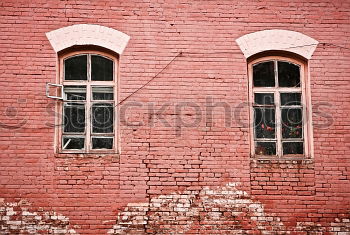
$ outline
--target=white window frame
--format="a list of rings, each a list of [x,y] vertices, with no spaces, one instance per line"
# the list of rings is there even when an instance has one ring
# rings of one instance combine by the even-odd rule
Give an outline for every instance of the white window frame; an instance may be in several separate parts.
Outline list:
[[[311,98],[309,88],[307,62],[289,57],[279,56],[265,56],[249,61],[248,62],[249,90],[249,98],[250,110],[249,114],[250,132],[250,146],[251,156],[255,158],[264,159],[306,159],[312,158],[312,139],[311,106]],[[303,119],[302,125],[303,131],[304,154],[293,154],[283,155],[282,142],[282,127],[281,116],[280,93],[283,92],[288,93],[301,92],[301,103]],[[254,93],[273,93],[274,95],[276,130],[276,155],[259,155],[255,153],[256,149],[255,142],[255,131],[254,124],[255,126],[254,113]],[[300,67],[300,87],[277,87],[278,75],[276,72],[276,62],[274,67],[275,73],[275,87],[253,87],[253,65],[264,62],[268,62],[269,61],[280,61],[292,63]]]
[[[92,154],[106,154],[119,153],[119,130],[118,126],[119,120],[118,115],[119,85],[119,61],[117,55],[107,53],[96,50],[79,50],[59,56],[58,63],[58,81],[63,87],[62,92],[63,102],[59,102],[57,107],[60,118],[57,119],[56,124],[59,127],[56,136],[56,151],[59,153],[69,153]],[[63,134],[64,109],[65,95],[63,91],[65,86],[86,86],[85,117],[86,124],[85,129],[85,134],[81,133],[76,135],[81,136],[85,135],[85,149],[63,149],[63,136],[76,136],[73,134]],[[108,136],[113,136],[113,149],[92,149],[92,140],[91,136],[92,130],[91,115],[93,103],[100,103],[103,101],[92,101],[92,86],[107,87],[113,87],[114,100],[110,101],[106,100],[102,103],[113,103],[114,109],[113,134]],[[86,81],[76,80],[64,80],[64,60],[78,55],[88,55],[88,77]],[[91,81],[91,55],[96,55],[104,57],[113,61],[113,81]],[[99,134],[95,137],[102,136],[104,134]]]

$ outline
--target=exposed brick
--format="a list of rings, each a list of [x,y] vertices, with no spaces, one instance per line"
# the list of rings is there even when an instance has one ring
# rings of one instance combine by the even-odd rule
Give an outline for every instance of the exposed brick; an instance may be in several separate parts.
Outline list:
[[[0,5],[0,84],[2,88],[0,95],[0,199],[0,229],[3,234],[77,233],[82,234],[106,234],[126,231],[130,234],[287,234],[349,234],[350,186],[350,165],[348,152],[350,148],[349,25],[350,1],[281,0],[242,1],[191,1],[177,0],[113,1],[1,0]],[[55,113],[56,101],[45,97],[45,83],[56,83],[57,71],[57,51],[75,44],[80,45],[95,44],[120,53],[119,76],[120,101],[131,95],[118,108],[128,107],[120,125],[120,154],[55,154],[55,121],[60,115]],[[248,81],[246,56],[261,49],[285,49],[308,58],[308,69],[311,95],[313,134],[313,158],[307,161],[279,160],[257,161],[250,156],[249,134]],[[265,40],[253,37],[256,32],[268,33]],[[246,41],[237,44],[236,39],[248,34]],[[303,35],[299,41],[291,32],[298,32]],[[181,113],[177,113],[180,104],[193,104],[181,106]],[[248,53],[242,53],[241,48],[247,48]],[[186,126],[180,123],[194,123]],[[132,94],[147,83],[145,87]],[[131,106],[136,103],[142,106]]]

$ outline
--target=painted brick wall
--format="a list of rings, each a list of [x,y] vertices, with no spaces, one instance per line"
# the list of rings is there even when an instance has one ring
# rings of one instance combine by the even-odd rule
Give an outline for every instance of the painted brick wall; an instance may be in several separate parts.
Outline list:
[[[350,158],[348,153],[350,145],[350,56],[350,1],[264,1],[205,1],[164,0],[122,1],[49,1],[1,0],[0,5],[0,86],[0,147],[1,151],[0,172],[0,234],[108,234],[262,234],[350,234]],[[116,29],[132,36],[120,60],[120,79],[121,99],[125,98],[156,75],[173,59],[172,63],[149,84],[122,104],[121,143],[122,154],[118,155],[54,155],[54,101],[45,97],[45,83],[56,81],[56,55],[45,35],[49,31],[75,24],[97,24]],[[301,32],[321,42],[309,62],[314,126],[314,160],[305,162],[291,161],[257,161],[249,157],[248,108],[242,104],[248,101],[246,61],[235,40],[242,35],[265,29],[283,29]]]

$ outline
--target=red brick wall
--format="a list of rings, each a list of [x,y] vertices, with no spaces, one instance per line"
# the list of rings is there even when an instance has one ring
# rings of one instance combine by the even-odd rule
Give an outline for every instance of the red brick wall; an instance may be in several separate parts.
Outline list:
[[[349,234],[350,200],[349,174],[350,106],[350,56],[349,29],[350,3],[346,1],[182,1],[171,0],[155,1],[15,1],[2,0],[0,4],[0,84],[2,88],[0,94],[0,146],[1,150],[0,173],[0,231],[5,234],[50,232],[60,234],[77,233],[81,234],[132,233],[185,233],[202,234],[259,233],[270,231],[283,233],[311,234],[320,233]],[[180,52],[184,52],[150,83],[123,103],[125,121],[121,125],[121,155],[54,155],[54,116],[52,112],[55,102],[45,96],[45,83],[56,81],[56,55],[44,33],[77,23],[97,24],[120,30],[132,37],[120,61],[120,79],[121,99],[125,98],[161,71]],[[248,86],[246,61],[235,40],[242,35],[265,29],[283,29],[301,32],[321,42],[309,62],[314,126],[314,160],[306,162],[260,162],[252,160],[249,155],[249,129],[242,123],[247,123],[249,109],[241,104],[248,101]],[[223,102],[232,110],[226,117],[222,104],[214,105],[211,117],[206,107],[212,100],[213,104]],[[182,123],[196,123],[187,128]],[[321,126],[331,119],[331,125]],[[143,106],[132,106],[132,101]],[[142,125],[129,125],[132,121]]]

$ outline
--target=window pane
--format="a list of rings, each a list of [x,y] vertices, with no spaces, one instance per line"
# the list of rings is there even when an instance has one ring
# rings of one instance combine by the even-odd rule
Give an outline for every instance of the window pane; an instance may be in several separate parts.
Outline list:
[[[283,142],[283,155],[294,154],[303,154],[303,142]]]
[[[255,137],[258,138],[265,138],[274,139],[275,137],[275,109],[273,108],[254,108],[255,114]]]
[[[101,138],[92,138],[92,148],[95,149],[113,149],[113,138],[103,138],[99,137]]]
[[[114,99],[113,88],[114,87],[92,87],[93,100],[112,100]]]
[[[63,137],[63,149],[84,149],[84,142],[85,142],[83,137]]]
[[[256,142],[255,149],[255,153],[258,155],[276,155],[276,143],[274,142]]]
[[[64,92],[66,96],[66,100],[86,100],[86,86],[65,86],[64,88]]]
[[[300,67],[294,64],[286,62],[283,62],[279,61],[278,64],[278,82],[280,87],[300,87]]]
[[[85,108],[84,104],[72,103],[65,103],[64,106],[64,132],[77,132],[81,133],[84,132],[85,128]]]
[[[274,103],[274,94],[272,93],[255,93],[254,96],[254,100],[256,104],[265,105],[273,105]]]
[[[79,55],[81,56],[76,56],[69,58],[64,61],[64,68],[65,80],[87,80],[87,55]]]
[[[253,66],[253,86],[256,87],[274,87],[275,85],[274,65],[274,62],[272,61],[268,61],[270,62],[265,62],[257,64]]]
[[[101,56],[96,55],[92,55],[91,58],[91,76],[93,81],[113,81],[113,61],[109,59],[105,58]]]
[[[281,110],[282,114],[282,138],[302,138],[302,109],[294,109],[290,108],[292,109],[283,109]]]
[[[114,112],[114,108],[113,104],[104,103],[100,103],[98,104],[94,104],[92,107],[92,132],[95,133],[113,133],[113,128]]]
[[[281,105],[287,105],[285,106],[292,105],[301,105],[301,93],[282,93],[280,94],[281,100]]]

